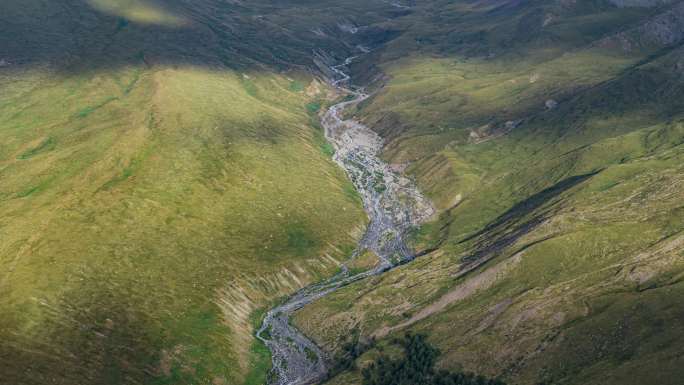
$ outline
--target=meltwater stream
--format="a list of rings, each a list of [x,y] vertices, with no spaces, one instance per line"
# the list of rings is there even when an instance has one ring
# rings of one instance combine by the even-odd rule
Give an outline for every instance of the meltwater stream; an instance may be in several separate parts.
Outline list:
[[[414,258],[414,254],[405,243],[405,237],[410,229],[424,221],[433,214],[433,208],[410,180],[397,174],[379,156],[383,141],[375,132],[353,119],[345,120],[342,116],[345,109],[366,99],[368,95],[361,91],[353,90],[346,86],[350,78],[343,70],[354,60],[353,56],[339,66],[331,67],[337,78],[330,83],[344,93],[350,95],[351,99],[334,105],[327,110],[322,119],[326,138],[335,148],[334,161],[345,170],[362,199],[370,221],[366,231],[353,256],[366,249],[371,250],[380,258],[380,263],[372,270],[352,275],[344,265],[341,273],[325,281],[303,288],[282,304],[269,311],[256,335],[271,350],[273,368],[271,383],[277,385],[306,385],[321,381],[327,373],[327,356],[321,349],[289,322],[290,316],[297,310],[314,301],[327,295],[343,286],[370,276],[378,275]]]

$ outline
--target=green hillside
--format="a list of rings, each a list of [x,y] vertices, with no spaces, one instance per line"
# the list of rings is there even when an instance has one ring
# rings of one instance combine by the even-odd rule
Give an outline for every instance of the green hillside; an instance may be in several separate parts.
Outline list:
[[[258,46],[267,30],[249,42],[253,51],[242,51],[221,38],[233,27],[212,25],[210,18],[222,17],[218,2],[168,3],[145,1],[5,1],[1,6],[0,144],[0,384],[243,383],[251,368],[269,362],[253,344],[251,334],[256,312],[274,299],[335,272],[360,235],[366,218],[348,180],[324,151],[322,134],[305,107],[313,101],[330,97],[327,87],[293,64],[286,73],[280,64],[289,54],[270,60],[277,46]],[[229,6],[225,11],[250,21],[251,15]]]
[[[376,337],[380,348],[388,349],[389,337],[409,331],[427,334],[430,342],[442,351],[438,366],[452,370],[464,370],[501,378],[513,384],[677,384],[682,375],[682,279],[684,272],[684,192],[681,187],[684,170],[684,134],[681,72],[684,56],[678,42],[645,41],[651,24],[670,9],[617,8],[602,2],[462,2],[419,4],[414,13],[395,24],[404,33],[359,67],[376,68],[387,79],[358,111],[366,123],[390,140],[384,152],[388,161],[405,166],[442,211],[439,220],[416,233],[417,248],[438,250],[385,276],[353,285],[302,310],[297,317],[297,324],[327,349],[338,350],[354,329],[364,338]],[[330,383],[361,383],[359,370],[335,377]],[[367,366],[377,353],[374,348],[356,361],[358,369]],[[670,32],[684,26],[683,18],[675,18]]]

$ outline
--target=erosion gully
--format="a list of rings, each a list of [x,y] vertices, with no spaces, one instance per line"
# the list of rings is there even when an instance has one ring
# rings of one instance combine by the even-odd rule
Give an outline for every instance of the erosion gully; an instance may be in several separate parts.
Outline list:
[[[374,269],[352,275],[344,264],[340,273],[331,278],[300,290],[282,304],[268,311],[256,336],[270,349],[272,356],[272,371],[269,384],[280,385],[307,385],[320,382],[325,378],[329,359],[324,351],[291,324],[290,319],[292,314],[306,305],[331,293],[344,286],[371,276],[379,275],[415,258],[415,254],[410,250],[405,241],[409,231],[433,214],[433,207],[418,190],[412,181],[396,172],[378,156],[384,142],[375,132],[354,119],[345,119],[342,112],[369,97],[362,89],[355,89],[349,85],[350,77],[345,71],[355,58],[351,57],[342,64],[330,68],[335,78],[329,82],[347,96],[346,100],[330,107],[321,118],[326,138],[335,148],[334,161],[345,170],[361,198],[369,219],[368,227],[351,259],[364,250],[372,250],[381,260]]]

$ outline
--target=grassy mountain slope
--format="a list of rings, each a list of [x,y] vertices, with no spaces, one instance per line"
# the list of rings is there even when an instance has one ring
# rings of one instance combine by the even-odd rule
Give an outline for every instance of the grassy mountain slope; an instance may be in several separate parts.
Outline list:
[[[380,347],[387,346],[385,337],[406,331],[423,332],[442,352],[441,367],[499,376],[512,383],[593,384],[677,383],[682,376],[681,319],[684,214],[682,189],[684,128],[681,102],[683,53],[676,38],[682,26],[679,1],[662,8],[617,8],[607,3],[587,1],[567,2],[462,1],[417,5],[414,13],[395,22],[403,34],[357,68],[376,68],[386,76],[374,95],[358,110],[365,121],[390,140],[384,154],[390,162],[405,165],[441,210],[441,217],[416,234],[416,246],[438,250],[410,265],[372,281],[355,284],[304,309],[297,315],[297,324],[330,350],[338,349],[353,328],[363,337],[378,337]],[[330,383],[359,383],[359,373],[352,370]],[[373,349],[356,362],[361,367],[378,352]]]
[[[275,22],[295,11],[292,4],[256,3],[248,7],[220,1],[166,1],[33,0],[3,2],[0,6],[0,181],[0,384],[54,384],[256,383],[265,376],[268,357],[250,336],[260,308],[302,286],[333,273],[356,241],[366,220],[359,201],[346,177],[329,159],[321,134],[306,107],[330,97],[328,89],[300,68],[312,67],[311,48],[327,44],[335,50],[336,39],[321,37],[304,42],[297,35],[313,36],[304,21],[288,30]]]

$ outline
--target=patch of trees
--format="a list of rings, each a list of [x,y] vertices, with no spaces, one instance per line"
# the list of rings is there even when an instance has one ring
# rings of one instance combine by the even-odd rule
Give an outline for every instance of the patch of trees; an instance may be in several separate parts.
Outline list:
[[[351,338],[343,343],[340,350],[336,355],[333,361],[333,365],[328,372],[328,378],[331,378],[345,371],[357,368],[356,367],[356,359],[375,345],[375,339],[363,340],[362,342],[359,337],[359,333],[357,329],[353,329],[350,335]]]
[[[382,354],[372,363],[362,370],[363,380],[363,385],[506,385],[500,380],[489,379],[469,373],[456,373],[443,370],[435,371],[434,366],[440,354],[439,350],[429,344],[423,334],[407,334],[402,338],[393,339],[392,343],[401,346],[405,352],[402,358],[391,358]]]

